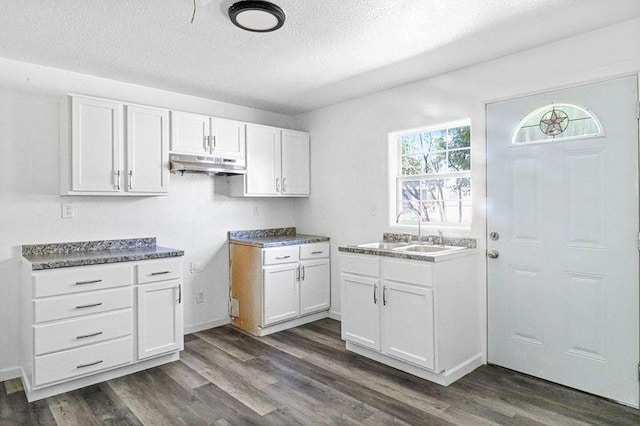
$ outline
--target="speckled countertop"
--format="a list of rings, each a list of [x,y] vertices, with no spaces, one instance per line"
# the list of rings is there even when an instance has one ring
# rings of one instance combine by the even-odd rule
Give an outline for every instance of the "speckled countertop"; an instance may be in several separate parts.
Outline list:
[[[28,245],[22,245],[22,255],[31,265],[31,270],[42,270],[113,263],[138,261],[183,256],[184,250],[156,246],[156,238],[137,238],[135,239],[107,240],[74,242]]]
[[[248,245],[265,248],[304,244],[329,241],[329,237],[303,234],[298,234],[295,227],[277,228],[257,230],[232,231],[227,234],[230,242],[239,244]]]
[[[391,249],[381,249],[362,247],[355,245],[339,246],[338,251],[345,253],[362,254],[369,255],[398,258],[402,259],[435,262],[443,261],[470,255],[477,253],[477,240],[470,238],[444,238],[444,244],[450,246],[463,247],[463,249],[457,249],[440,253],[419,253],[403,251],[399,251]],[[395,234],[385,233],[383,236],[383,242],[398,242],[403,241],[404,234]],[[427,239],[436,238],[438,236],[428,236]],[[413,241],[409,244],[417,244],[417,241]]]

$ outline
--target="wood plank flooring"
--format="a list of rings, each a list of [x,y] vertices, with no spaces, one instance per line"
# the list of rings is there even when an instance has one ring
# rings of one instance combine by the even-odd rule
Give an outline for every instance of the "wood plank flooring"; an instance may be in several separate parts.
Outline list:
[[[20,380],[7,381],[0,388],[0,425],[365,425],[473,425],[494,424],[517,425],[640,425],[640,411],[596,397],[494,366],[484,366],[448,387],[442,387],[345,351],[340,335],[340,322],[327,319],[262,338],[250,337],[227,326],[185,336],[185,348],[180,361],[33,403],[27,404]]]

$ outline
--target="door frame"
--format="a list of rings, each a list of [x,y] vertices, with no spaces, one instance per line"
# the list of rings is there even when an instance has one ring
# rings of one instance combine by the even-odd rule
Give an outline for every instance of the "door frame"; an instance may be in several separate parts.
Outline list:
[[[489,348],[490,344],[489,337],[489,263],[486,254],[488,242],[488,235],[489,229],[488,225],[489,219],[487,205],[489,197],[488,182],[488,173],[489,165],[487,159],[489,146],[487,125],[488,105],[495,103],[518,99],[531,96],[562,90],[587,86],[594,84],[607,82],[623,78],[635,77],[638,88],[638,97],[636,100],[638,111],[636,122],[638,157],[636,160],[637,175],[639,180],[636,184],[635,189],[640,209],[640,91],[640,71],[635,71],[611,75],[558,86],[544,88],[537,91],[531,91],[489,100],[483,101],[484,113],[484,136],[485,144],[483,153],[485,162],[484,165],[484,204],[483,208],[484,216],[484,250],[485,258],[484,262],[485,268],[485,298],[484,302],[486,315],[484,319],[484,334],[486,338],[484,349],[484,357],[487,365],[489,365]],[[640,228],[640,215],[637,219]],[[640,233],[638,237],[640,251]],[[638,304],[640,312],[640,299]],[[637,284],[640,286],[640,278]],[[614,401],[623,405],[621,402]],[[640,359],[639,364],[640,369]]]

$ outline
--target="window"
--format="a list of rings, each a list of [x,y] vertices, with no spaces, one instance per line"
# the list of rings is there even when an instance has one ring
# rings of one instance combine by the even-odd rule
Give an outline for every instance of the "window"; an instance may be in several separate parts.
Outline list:
[[[520,121],[512,137],[512,145],[518,145],[574,139],[600,136],[603,134],[602,127],[599,121],[589,110],[576,105],[559,103],[544,106],[533,111]]]
[[[461,122],[447,123],[439,126],[390,134],[391,173],[395,183],[392,194],[395,205],[391,212],[392,224],[409,225],[416,225],[419,213],[421,223],[469,227],[471,222],[472,198],[470,121],[466,120]],[[412,209],[414,214],[408,214]]]

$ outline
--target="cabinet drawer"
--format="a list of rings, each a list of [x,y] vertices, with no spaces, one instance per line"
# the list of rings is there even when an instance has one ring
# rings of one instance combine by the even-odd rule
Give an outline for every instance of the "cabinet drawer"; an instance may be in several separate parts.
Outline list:
[[[147,283],[180,278],[182,275],[182,258],[173,258],[171,259],[166,259],[147,261],[140,263],[137,267],[137,283]]]
[[[371,256],[341,255],[341,272],[378,277],[380,276],[380,262],[378,256]]]
[[[114,287],[132,285],[132,267],[129,263],[120,265],[92,266],[86,266],[36,272],[32,273],[34,288],[34,297],[44,297],[75,293],[83,291],[105,289]]]
[[[35,387],[50,383],[86,375],[132,362],[132,336],[116,340],[97,344],[43,356],[35,357],[34,374],[34,383]]]
[[[300,246],[300,259],[326,258],[328,258],[330,254],[330,247],[329,243],[314,243],[312,244],[304,244]]]
[[[425,286],[433,286],[433,264],[424,261],[390,260],[385,259],[383,262],[383,275],[384,279],[395,281],[415,284]]]
[[[95,343],[119,337],[127,336],[132,334],[132,309],[127,309],[120,311],[112,312],[49,324],[34,326],[34,349],[35,355],[39,355],[62,350],[70,349],[88,344]]]
[[[126,287],[114,289],[83,293],[75,295],[61,296],[43,299],[38,299],[34,301],[34,320],[37,323],[62,319],[103,312],[132,306],[132,287]]]
[[[300,250],[298,245],[292,245],[294,246],[289,246],[269,248],[263,249],[263,264],[266,265],[296,262],[299,260],[299,250]]]

